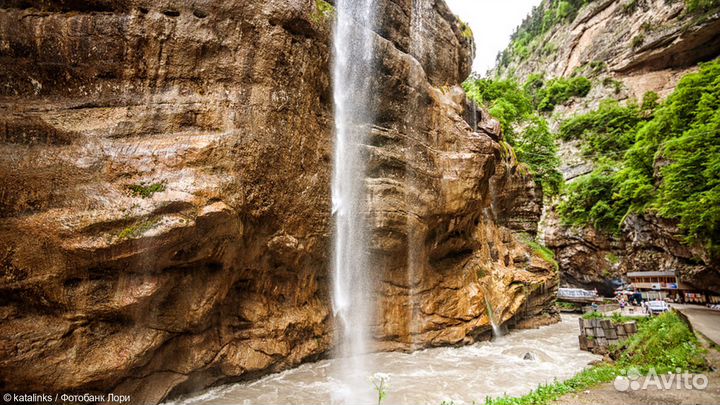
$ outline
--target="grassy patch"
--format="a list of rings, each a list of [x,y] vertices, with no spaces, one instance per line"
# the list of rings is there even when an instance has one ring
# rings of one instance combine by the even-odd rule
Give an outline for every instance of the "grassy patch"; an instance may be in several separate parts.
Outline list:
[[[688,327],[686,323],[674,312],[668,312],[639,325],[638,333],[617,347],[615,355],[618,365],[628,367],[638,367],[643,373],[653,366],[658,374],[670,372],[675,372],[676,368],[696,372],[707,369],[707,364],[704,357],[705,352],[697,338]]]
[[[580,308],[578,304],[567,302],[556,302],[556,306],[560,309],[567,310],[577,310]]]
[[[128,190],[130,190],[131,194],[136,197],[147,198],[151,197],[154,193],[165,191],[166,187],[164,183],[153,183],[151,184],[141,183],[127,186]]]
[[[584,370],[568,380],[540,386],[534,391],[522,397],[512,397],[486,398],[485,405],[537,405],[544,404],[557,399],[564,395],[582,390],[601,383],[612,381],[616,376],[620,375],[620,370],[616,367],[609,365],[603,365]]]
[[[465,22],[461,20],[456,16],[457,20],[458,19],[461,32],[462,36],[465,38],[470,40],[473,39],[473,32],[469,25]]]
[[[521,237],[522,242],[528,246],[538,255],[544,260],[549,263],[553,265],[556,270],[560,269],[558,263],[555,259],[555,255],[553,251],[541,244],[534,240],[530,235],[526,234],[522,234]]]
[[[333,16],[335,12],[334,6],[326,1],[322,0],[315,0],[315,9],[310,17],[313,22],[319,25],[324,24],[327,20],[329,18]]]
[[[519,397],[486,398],[485,405],[542,405],[558,399],[564,395],[584,390],[593,386],[611,381],[630,367],[635,367],[642,373],[647,373],[652,366],[659,375],[670,371],[674,372],[678,367],[689,372],[698,372],[708,369],[704,357],[704,352],[695,336],[677,314],[669,312],[644,322],[638,322],[638,333],[614,348],[613,356],[617,359],[615,364],[604,363],[585,370],[565,381],[540,386],[529,394]]]
[[[645,38],[644,34],[639,34],[632,38],[631,45],[633,49],[635,49],[643,45],[645,41]]]
[[[117,237],[119,240],[132,239],[139,237],[147,231],[153,228],[159,221],[156,219],[150,219],[139,222],[137,222],[125,228],[119,233]]]
[[[685,0],[687,12],[699,12],[708,11],[715,7],[720,6],[720,0]]]

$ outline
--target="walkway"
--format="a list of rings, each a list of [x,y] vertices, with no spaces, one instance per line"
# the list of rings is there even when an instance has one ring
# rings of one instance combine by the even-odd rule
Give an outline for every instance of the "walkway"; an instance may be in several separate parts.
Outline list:
[[[693,305],[672,304],[673,307],[687,317],[692,326],[695,331],[700,333],[717,345],[720,345],[720,311],[710,309],[706,307]]]

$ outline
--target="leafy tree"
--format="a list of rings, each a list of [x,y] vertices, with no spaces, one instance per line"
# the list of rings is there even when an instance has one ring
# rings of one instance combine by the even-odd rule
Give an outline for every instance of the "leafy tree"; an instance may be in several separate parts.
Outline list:
[[[551,112],[556,105],[565,103],[573,97],[585,97],[591,89],[592,85],[589,79],[581,76],[568,79],[562,78],[551,79],[546,85],[546,87],[540,90],[538,95],[542,95],[537,106],[538,110]]]
[[[560,138],[564,140],[579,139],[583,140],[583,150],[586,155],[594,158],[607,157],[614,159],[622,159],[622,154],[635,143],[635,134],[640,125],[646,122],[652,114],[653,110],[656,105],[657,95],[653,93],[647,93],[642,108],[632,101],[623,106],[615,100],[604,100],[597,110],[584,114],[575,116],[565,121],[560,125],[559,134]]]
[[[558,169],[560,163],[554,138],[545,119],[537,113],[533,105],[533,97],[526,87],[522,87],[514,80],[499,80],[477,78],[466,81],[464,87],[469,97],[479,104],[488,109],[491,115],[500,121],[503,132],[508,143],[513,146],[518,160],[528,165],[530,170],[542,185],[545,193],[551,195],[559,193],[562,185],[562,176]]]
[[[608,231],[617,231],[623,218],[630,213],[651,211],[662,217],[677,220],[685,234],[688,242],[702,242],[716,258],[720,255],[720,59],[700,66],[699,72],[686,75],[666,101],[657,106],[657,95],[649,94],[640,107],[631,103],[624,107],[612,102],[604,103],[597,111],[566,121],[561,127],[561,136],[567,139],[580,138],[587,140],[590,148],[602,164],[593,172],[569,186],[566,200],[559,208],[562,217],[568,223],[578,225],[592,225]],[[623,157],[611,165],[607,157],[625,150]]]

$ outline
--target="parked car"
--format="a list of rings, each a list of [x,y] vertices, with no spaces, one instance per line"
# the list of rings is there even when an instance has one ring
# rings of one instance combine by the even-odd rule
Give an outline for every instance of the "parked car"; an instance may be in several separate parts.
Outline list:
[[[666,312],[670,309],[669,305],[663,300],[652,300],[654,301],[649,301],[645,304],[648,311],[651,315],[656,315],[661,313]]]

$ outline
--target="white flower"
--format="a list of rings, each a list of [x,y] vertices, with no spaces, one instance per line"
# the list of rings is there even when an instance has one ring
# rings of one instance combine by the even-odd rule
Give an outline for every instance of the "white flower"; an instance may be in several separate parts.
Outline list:
[[[381,387],[385,390],[389,389],[390,383],[390,376],[389,374],[377,372],[370,376],[370,382],[377,388]]]

